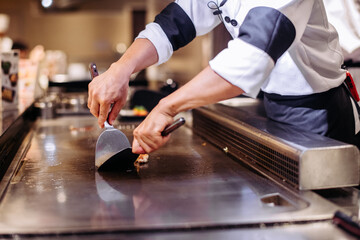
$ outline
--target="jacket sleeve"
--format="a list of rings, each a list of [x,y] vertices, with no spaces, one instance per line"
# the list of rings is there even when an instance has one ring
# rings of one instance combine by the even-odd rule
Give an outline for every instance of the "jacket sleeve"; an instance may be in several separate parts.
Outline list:
[[[203,0],[177,0],[171,3],[160,13],[156,16],[154,22],[147,24],[146,28],[141,32],[137,38],[147,38],[153,43],[157,51],[159,58],[158,64],[164,63],[172,56],[173,52],[191,42],[196,37],[208,33],[221,21],[213,14],[211,9],[207,7],[207,1]]]
[[[253,1],[253,5],[242,6],[242,12],[245,16],[240,26],[238,36],[228,43],[228,47],[219,53],[215,58],[210,61],[211,68],[217,73],[232,84],[241,88],[248,95],[252,97],[256,97],[261,87],[270,74],[278,59],[294,44],[300,41],[310,17],[314,4],[314,0],[287,0],[282,1]],[[258,2],[268,2],[265,4],[255,4]]]

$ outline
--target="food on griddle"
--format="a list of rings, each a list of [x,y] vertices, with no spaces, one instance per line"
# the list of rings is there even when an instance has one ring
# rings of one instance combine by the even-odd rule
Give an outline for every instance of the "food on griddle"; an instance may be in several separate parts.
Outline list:
[[[136,159],[135,164],[138,163],[136,164],[141,164],[149,162],[148,161],[149,155],[147,154],[140,154],[138,158]]]
[[[145,116],[149,113],[148,112],[145,107],[141,105],[141,106],[138,105],[134,107],[133,110],[133,114],[136,116]]]

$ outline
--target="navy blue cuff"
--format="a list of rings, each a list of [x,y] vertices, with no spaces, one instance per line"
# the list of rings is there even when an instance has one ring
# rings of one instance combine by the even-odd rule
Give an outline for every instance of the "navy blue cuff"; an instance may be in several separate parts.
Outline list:
[[[279,11],[275,9],[267,7],[257,7],[250,10],[245,18],[243,23],[240,28],[239,38],[248,43],[264,51],[276,62],[279,57],[290,47],[294,40],[296,35],[296,31],[294,26],[292,22],[283,14]]]
[[[168,5],[161,13],[156,16],[154,22],[159,24],[167,36],[169,40],[172,45],[174,51],[186,45],[192,41],[196,36],[196,30],[193,23],[189,17],[183,9],[177,4],[173,2]]]

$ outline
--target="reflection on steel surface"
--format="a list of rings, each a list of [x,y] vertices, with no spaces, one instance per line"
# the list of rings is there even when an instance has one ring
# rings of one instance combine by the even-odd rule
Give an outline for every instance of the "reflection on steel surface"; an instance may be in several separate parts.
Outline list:
[[[10,182],[1,182],[0,189],[5,185],[9,184],[0,203],[0,234],[30,234],[26,236],[41,234],[55,234],[114,233],[146,231],[180,230],[235,227],[243,228],[250,226],[257,227],[283,223],[310,222],[331,219],[334,212],[340,208],[311,192],[296,192],[290,191],[247,169],[210,144],[204,144],[204,140],[194,135],[190,128],[183,127],[174,132],[170,140],[165,147],[151,153],[148,164],[136,171],[124,173],[110,172],[98,175],[94,166],[94,152],[96,140],[101,130],[97,127],[96,118],[89,116],[71,116],[49,120],[39,120],[35,125],[33,137],[28,139],[30,148],[21,158],[13,160],[18,163],[24,161],[15,170],[16,176],[6,177]],[[52,154],[46,154],[46,139],[51,139],[57,149],[49,148]],[[93,125],[93,131],[80,131],[75,135],[69,126],[79,129]],[[124,131],[127,136],[132,136],[132,130]],[[49,158],[57,160],[57,165],[52,164]],[[290,204],[281,204],[284,199]],[[275,196],[272,201],[268,196]]]

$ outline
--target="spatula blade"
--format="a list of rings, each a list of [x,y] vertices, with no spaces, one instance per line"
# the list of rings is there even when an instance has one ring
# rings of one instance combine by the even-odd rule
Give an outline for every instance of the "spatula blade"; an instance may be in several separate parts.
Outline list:
[[[95,159],[95,166],[98,168],[102,166],[102,164],[103,164],[118,153],[124,150],[124,149],[131,148],[130,142],[129,141],[125,134],[118,129],[115,128],[111,126],[107,126],[105,130],[101,133],[98,139],[96,144]]]
[[[104,161],[98,168],[98,171],[107,171],[126,170],[130,170],[134,169],[134,163],[139,156],[139,154],[135,154],[132,152],[132,148],[127,148],[120,151]]]

